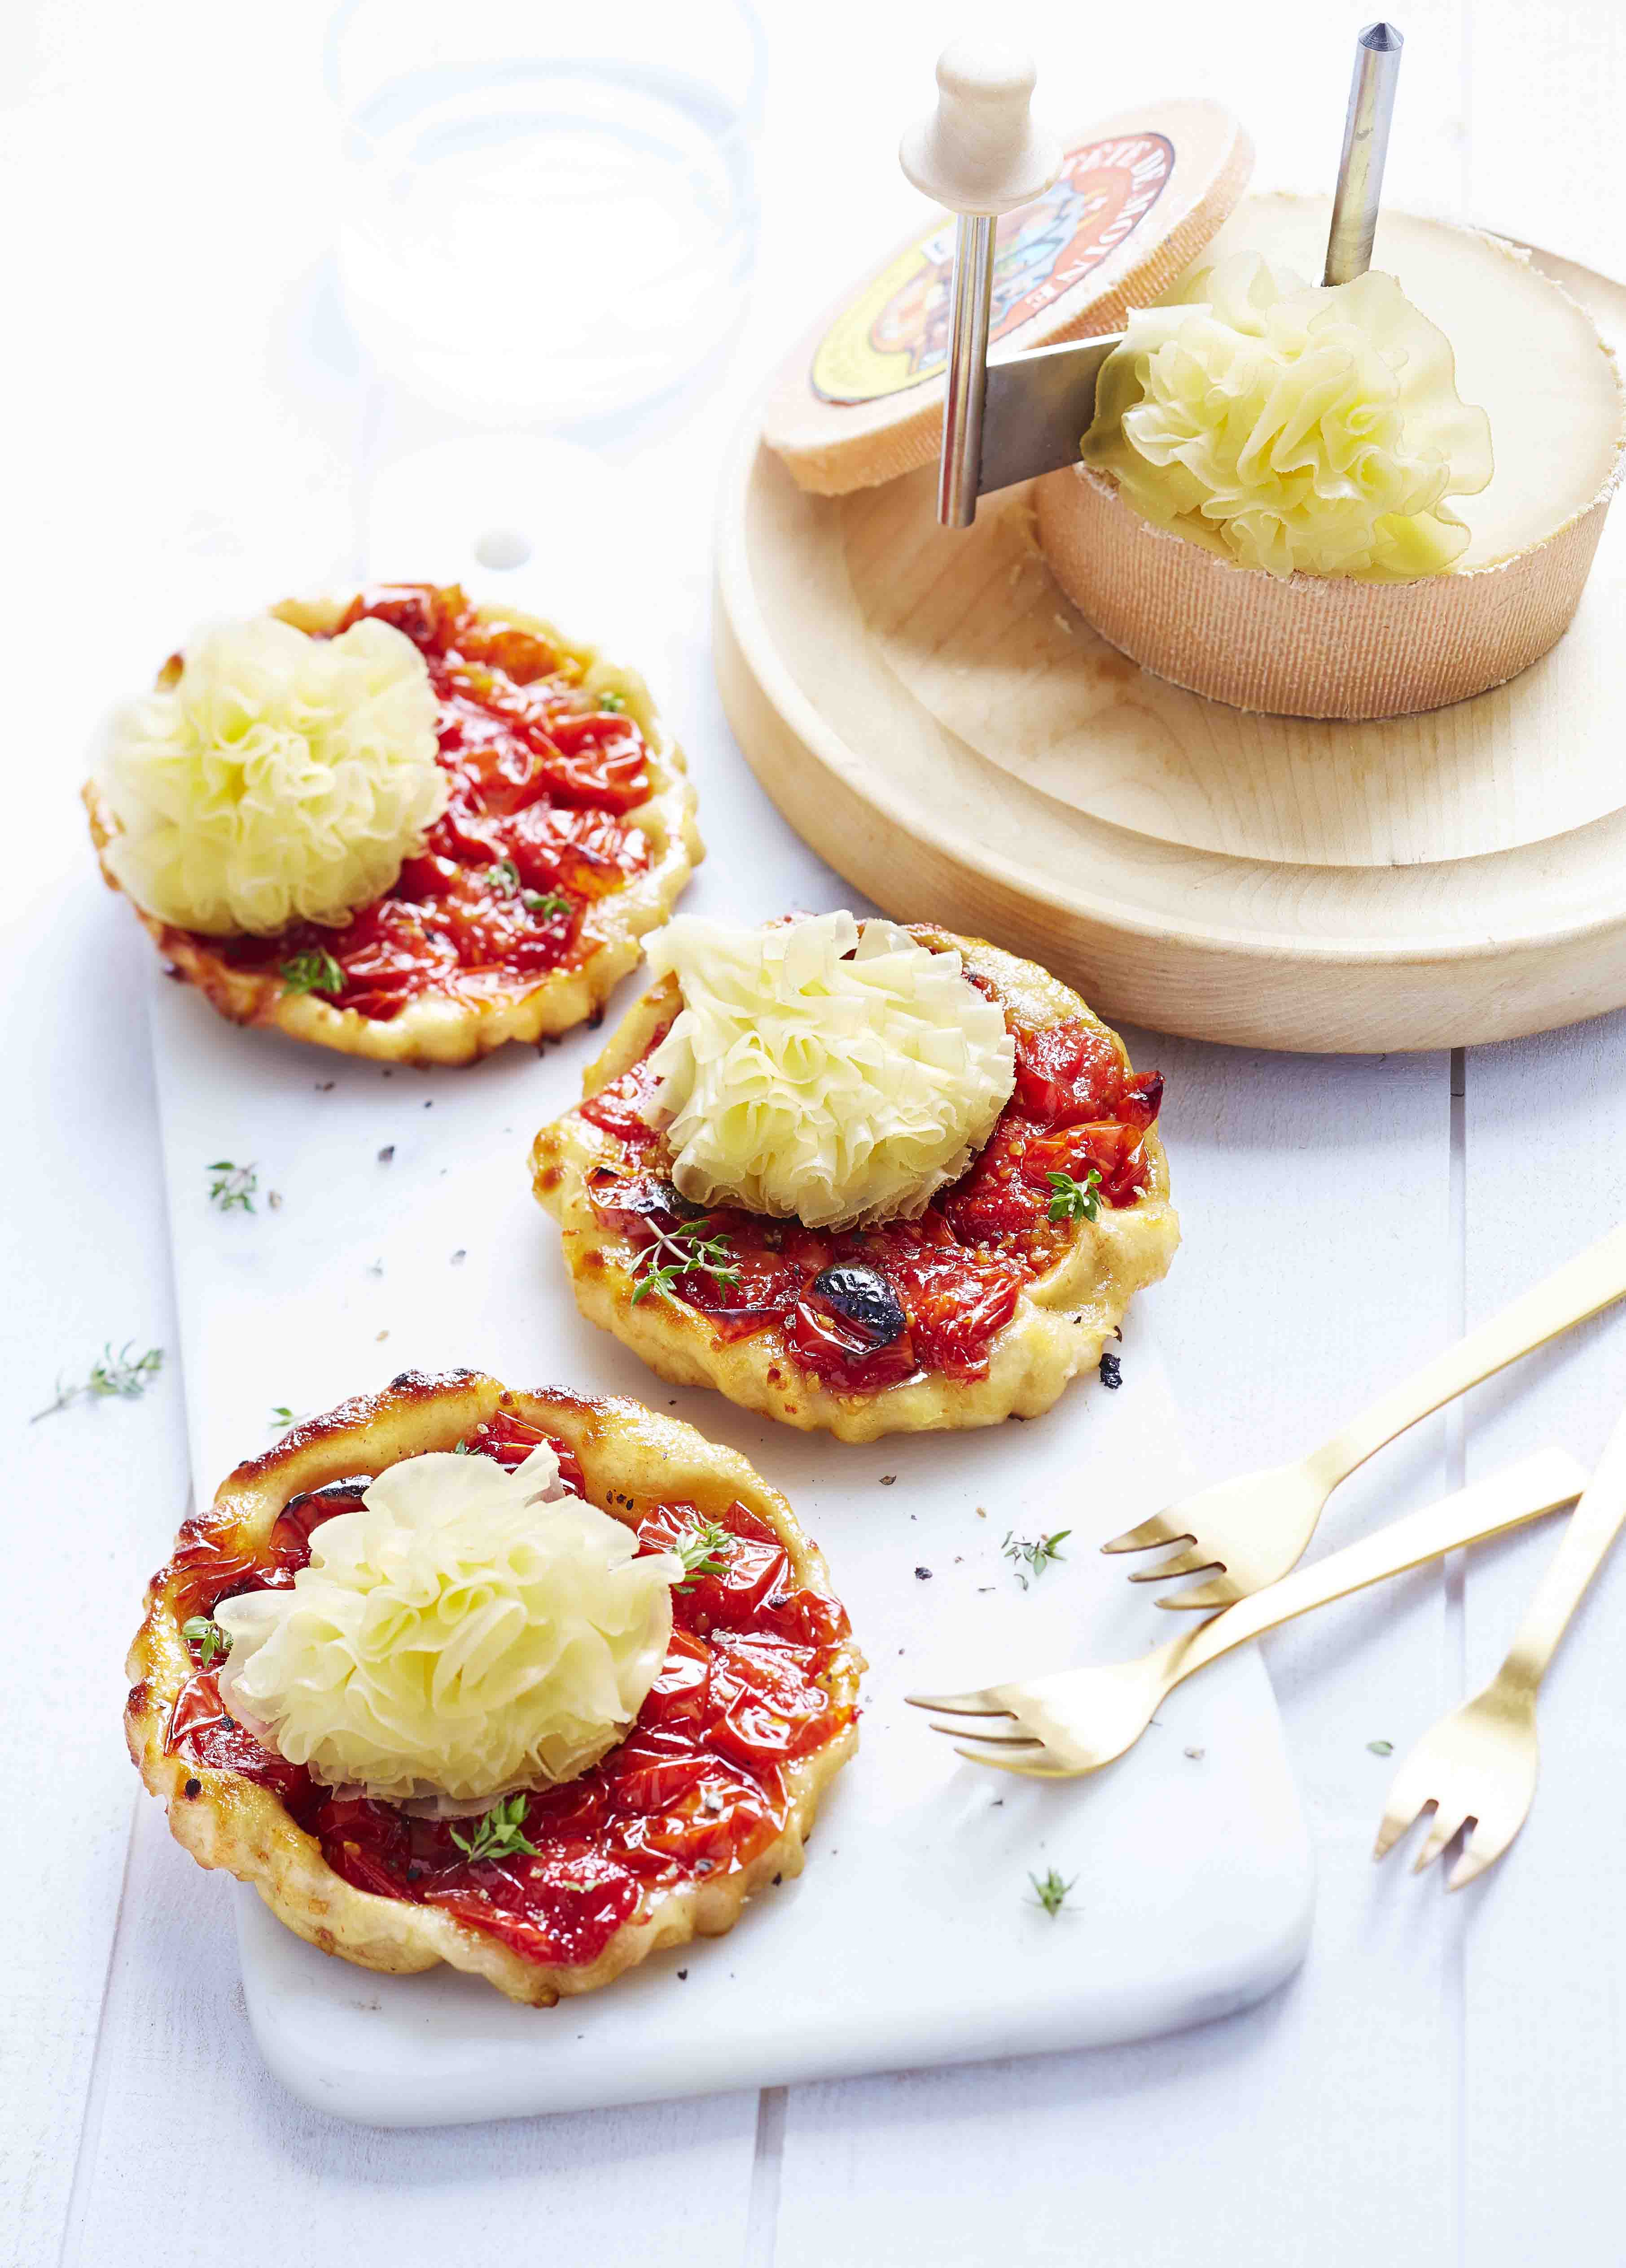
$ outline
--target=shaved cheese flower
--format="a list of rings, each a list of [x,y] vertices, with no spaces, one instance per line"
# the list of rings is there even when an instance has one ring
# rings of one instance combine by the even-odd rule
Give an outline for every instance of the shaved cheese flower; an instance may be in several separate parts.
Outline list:
[[[1191,303],[1131,313],[1124,342],[1103,364],[1083,460],[1114,475],[1126,499],[1147,519],[1243,563],[1284,578],[1294,572],[1394,580],[1446,569],[1468,546],[1469,532],[1444,499],[1483,490],[1493,470],[1489,420],[1457,398],[1453,352],[1444,335],[1407,300],[1394,277],[1372,270],[1339,287],[1314,288],[1246,253],[1199,276],[1186,289]]]
[[[148,915],[205,935],[273,934],[298,918],[335,926],[387,890],[446,804],[451,782],[437,759],[437,700],[422,653],[393,625],[365,616],[336,638],[316,638],[272,615],[207,629],[189,643],[177,683],[121,705],[107,725],[95,770],[96,784],[116,828],[103,855],[121,886]]]
[[[313,1531],[310,1560],[288,1590],[253,1592],[222,1602],[214,1616],[232,1646],[218,1686],[229,1712],[267,1745],[329,1786],[358,1786],[379,1800],[475,1802],[582,1774],[625,1734],[663,1666],[672,1628],[671,1586],[683,1576],[682,1560],[670,1552],[638,1557],[631,1529],[563,1489],[554,1451],[542,1444],[512,1473],[484,1456],[435,1453],[404,1460],[372,1481],[358,1511],[339,1514]]]
[[[673,1150],[673,1182],[685,1197],[833,1227],[918,1216],[936,1190],[959,1177],[989,1135],[1014,1086],[1014,1043],[1000,1011],[968,983],[957,951],[932,952],[889,921],[857,922],[845,911],[760,929],[741,929],[688,917],[673,921],[647,941],[651,969],[677,976],[685,1005],[651,1060],[661,1081],[654,1100]]]

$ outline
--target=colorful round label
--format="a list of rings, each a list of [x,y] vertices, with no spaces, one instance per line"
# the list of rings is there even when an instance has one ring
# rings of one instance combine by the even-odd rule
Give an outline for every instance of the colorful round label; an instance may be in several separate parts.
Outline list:
[[[1062,297],[1122,244],[1156,203],[1173,171],[1175,150],[1166,136],[1149,132],[1090,144],[1067,152],[1056,181],[1043,196],[1001,217],[997,227],[990,344]],[[810,378],[815,394],[828,402],[850,405],[875,400],[921,384],[941,370],[945,360],[955,224],[951,220],[900,255],[833,324],[814,355]]]

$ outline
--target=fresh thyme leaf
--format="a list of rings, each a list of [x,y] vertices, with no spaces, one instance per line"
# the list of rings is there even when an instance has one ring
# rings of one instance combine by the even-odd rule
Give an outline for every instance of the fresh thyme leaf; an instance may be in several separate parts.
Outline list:
[[[1085,1220],[1094,1221],[1099,1215],[1100,1175],[1097,1168],[1090,1167],[1081,1182],[1066,1172],[1048,1172],[1045,1177],[1053,1192],[1048,1207],[1048,1218],[1052,1222]]]
[[[541,1855],[522,1832],[527,1799],[522,1792],[496,1803],[480,1819],[472,1837],[465,1838],[454,1826],[451,1830],[452,1838],[471,1860],[497,1859],[521,1854]]]
[[[87,1391],[95,1397],[140,1398],[151,1379],[162,1369],[163,1350],[154,1347],[132,1360],[130,1355],[131,1343],[127,1343],[115,1358],[108,1346],[104,1349],[102,1359],[92,1367],[87,1382]]]
[[[452,1454],[467,1455],[473,1454],[467,1440],[460,1440],[454,1444]]]
[[[202,1616],[193,1616],[181,1626],[181,1635],[188,1644],[199,1648],[200,1668],[208,1672],[217,1658],[224,1658],[231,1651],[231,1640],[212,1618]]]
[[[1063,1530],[1033,1540],[1018,1537],[1008,1530],[1001,1545],[1002,1554],[1014,1563],[1025,1563],[1034,1579],[1041,1575],[1050,1561],[1063,1557],[1057,1547],[1071,1535],[1071,1530]],[[1029,1588],[1029,1575],[1021,1573],[1018,1567],[1018,1580],[1024,1590]]]
[[[210,1162],[206,1170],[215,1177],[209,1189],[209,1199],[223,1213],[236,1208],[249,1212],[254,1212],[254,1195],[258,1187],[256,1168],[254,1163],[239,1166],[228,1160]]]
[[[286,991],[291,994],[320,993],[336,995],[343,990],[345,979],[343,970],[336,959],[324,949],[313,948],[297,954],[279,966]]]
[[[625,696],[617,691],[611,688],[594,696],[598,711],[616,714],[624,713],[626,707]]]
[[[526,891],[522,894],[522,901],[527,910],[546,918],[551,918],[570,913],[570,902],[568,897],[558,892],[539,893],[534,891]]]
[[[676,1587],[681,1590],[691,1589],[703,1578],[725,1572],[727,1549],[731,1540],[729,1532],[715,1522],[707,1520],[678,1538],[675,1548],[686,1571],[684,1580]]]
[[[517,866],[512,859],[505,858],[493,864],[487,871],[486,879],[489,887],[502,895],[511,895],[518,892],[519,886],[519,875]]]
[[[1063,1881],[1054,1868],[1049,1868],[1042,1878],[1032,1873],[1029,1877],[1037,1903],[1050,1918],[1055,1918],[1078,1879]]]
[[[31,1417],[32,1423],[66,1409],[78,1397],[138,1399],[163,1366],[164,1351],[155,1346],[132,1359],[133,1342],[127,1342],[115,1356],[109,1343],[83,1383],[69,1386],[58,1378],[55,1401]]]
[[[1372,1740],[1366,1744],[1370,1752],[1380,1756],[1387,1756],[1393,1754],[1393,1743],[1387,1740]]]
[[[694,1227],[655,1232],[655,1241],[644,1251],[634,1283],[631,1303],[637,1304],[651,1290],[670,1298],[673,1284],[692,1274],[707,1274],[719,1289],[737,1285],[741,1278],[728,1238],[724,1233],[703,1238],[699,1232],[704,1222]]]

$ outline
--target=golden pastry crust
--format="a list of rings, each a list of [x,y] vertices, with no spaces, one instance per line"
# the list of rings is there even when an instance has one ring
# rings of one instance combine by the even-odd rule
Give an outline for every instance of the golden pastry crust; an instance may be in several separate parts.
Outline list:
[[[624,815],[646,837],[650,866],[586,908],[581,934],[592,949],[580,966],[552,970],[513,996],[472,1001],[428,991],[384,1021],[309,994],[290,992],[276,975],[235,967],[202,936],[168,924],[136,906],[136,915],[166,958],[227,1019],[239,1025],[274,1027],[297,1040],[389,1063],[461,1064],[477,1060],[509,1041],[531,1042],[563,1033],[592,1016],[639,959],[642,936],[665,921],[704,850],[695,821],[695,797],[681,748],[664,726],[642,680],[633,672],[608,666],[594,649],[571,641],[540,618],[504,607],[499,619],[537,635],[619,687],[646,739],[651,793]],[[290,601],[270,608],[270,613],[310,633],[333,630],[347,609],[341,600]],[[121,887],[102,853],[116,827],[93,780],[81,790],[105,880],[116,891]],[[498,620],[498,609],[475,608],[477,617]]]
[[[826,1429],[845,1441],[865,1442],[892,1432],[970,1428],[1044,1413],[1079,1370],[1096,1365],[1137,1291],[1163,1278],[1179,1241],[1178,1219],[1169,1201],[1167,1160],[1154,1127],[1143,1138],[1149,1171],[1145,1194],[1136,1204],[1073,1223],[1056,1265],[1023,1286],[1013,1315],[991,1340],[986,1376],[967,1383],[935,1373],[862,1395],[841,1395],[793,1361],[776,1330],[731,1342],[717,1336],[703,1313],[670,1299],[631,1300],[636,1248],[595,1213],[587,1194],[591,1174],[621,1156],[617,1139],[573,1111],[540,1130],[530,1152],[533,1193],[561,1226],[564,1256],[580,1312],[636,1351],[658,1374],[678,1384],[714,1386],[733,1402],[802,1430]],[[1025,1020],[1038,1025],[1081,1017],[1108,1033],[1079,997],[1037,965],[932,925],[915,924],[909,935],[933,949],[958,948],[969,972],[986,975]],[[636,1063],[681,1003],[676,980],[669,977],[638,998],[583,1078],[585,1100]],[[1127,1065],[1122,1042],[1109,1034]]]
[[[179,1579],[172,1564],[155,1575],[126,1667],[132,1682],[124,1718],[128,1747],[148,1789],[166,1800],[171,1831],[199,1863],[250,1882],[282,1922],[319,1949],[375,1970],[404,1975],[445,1964],[482,1976],[512,1999],[540,2007],[602,1986],[660,1948],[727,1933],[750,1896],[780,1874],[796,1875],[822,1790],[857,1748],[857,1724],[850,1723],[820,1750],[784,1768],[790,1809],[781,1834],[746,1866],[679,1889],[649,1892],[637,1919],[622,1925],[592,1964],[550,1967],[525,1959],[499,1939],[438,1910],[359,1890],[329,1867],[317,1840],[297,1825],[274,1791],[228,1771],[212,1770],[169,1749],[166,1740],[176,1698],[195,1667],[182,1635]],[[463,1371],[434,1377],[404,1373],[384,1393],[354,1398],[297,1426],[270,1450],[241,1464],[223,1484],[210,1511],[185,1523],[177,1547],[209,1535],[262,1548],[281,1508],[295,1494],[432,1450],[446,1450],[501,1409],[564,1441],[581,1462],[588,1498],[632,1528],[652,1504],[682,1500],[711,1515],[739,1500],[773,1527],[788,1553],[798,1585],[834,1597],[823,1557],[804,1535],[789,1504],[737,1453],[627,1398],[588,1399],[560,1390],[509,1391],[488,1375]],[[824,1685],[839,1706],[854,1707],[865,1658],[850,1642],[839,1647]]]

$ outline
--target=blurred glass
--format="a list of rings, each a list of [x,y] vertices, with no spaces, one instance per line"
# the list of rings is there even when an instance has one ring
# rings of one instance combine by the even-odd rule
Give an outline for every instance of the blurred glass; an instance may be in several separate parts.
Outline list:
[[[330,27],[327,83],[343,121],[347,179],[337,255],[346,310],[361,341],[384,369],[453,415],[512,423],[568,423],[629,409],[676,385],[721,344],[740,313],[755,252],[754,144],[760,124],[763,56],[761,29],[747,0],[346,0]]]

